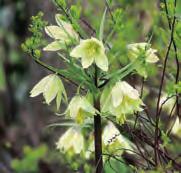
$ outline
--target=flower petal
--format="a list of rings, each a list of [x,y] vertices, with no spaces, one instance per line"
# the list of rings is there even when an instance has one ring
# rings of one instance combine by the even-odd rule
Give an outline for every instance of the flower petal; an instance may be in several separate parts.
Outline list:
[[[71,57],[80,58],[84,56],[85,55],[84,46],[81,44],[77,46],[71,51],[70,55]]]
[[[83,59],[81,60],[83,68],[87,68],[93,63],[94,59],[91,55],[91,57],[86,56],[81,58]]]
[[[79,154],[83,149],[84,145],[84,141],[83,137],[80,132],[78,134],[78,132],[74,135],[73,146],[74,150],[76,154]]]
[[[149,50],[147,54],[149,55],[146,57],[146,62],[151,63],[156,63],[159,59],[155,53],[155,51],[151,50],[151,53]]]
[[[126,82],[124,81],[122,82],[121,83],[121,90],[124,91],[124,94],[133,99],[138,99],[139,97],[139,92]]]
[[[57,51],[61,49],[64,49],[65,47],[66,46],[62,43],[58,41],[55,41],[51,43],[46,46],[43,50],[46,51]]]
[[[95,110],[93,106],[89,103],[85,97],[82,97],[81,106],[83,110],[93,115],[95,114]]]
[[[60,138],[56,144],[57,145],[57,149],[58,149],[66,151],[71,148],[72,144],[72,141],[74,133],[74,129],[73,128],[69,128]]]
[[[45,26],[45,31],[51,38],[63,40],[67,40],[67,35],[63,29],[57,26],[47,26],[46,28]]]
[[[59,80],[60,80],[58,76],[56,75],[52,75],[51,79],[49,80],[45,90],[43,93],[43,95],[47,104],[48,104],[56,97],[58,93],[60,88],[59,87]]]
[[[123,99],[123,94],[122,89],[120,85],[120,82],[116,83],[116,84],[112,89],[111,93],[112,95],[112,99],[113,105],[114,107],[118,107],[121,103]]]
[[[75,119],[78,114],[80,109],[81,97],[77,96],[73,97],[69,104],[68,108],[67,109],[68,112],[70,117]]]
[[[39,80],[41,81],[37,83],[33,88],[30,93],[30,97],[35,97],[44,92],[45,88],[45,87],[47,83],[51,77],[53,75],[49,75],[45,77],[41,80]]]
[[[99,56],[95,57],[95,62],[98,67],[104,71],[108,71],[108,60],[106,55],[104,54],[106,53],[101,53]]]

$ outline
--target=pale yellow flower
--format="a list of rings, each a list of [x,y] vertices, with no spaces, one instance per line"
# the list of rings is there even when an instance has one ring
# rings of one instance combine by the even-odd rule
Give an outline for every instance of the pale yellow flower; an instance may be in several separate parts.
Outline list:
[[[30,93],[30,97],[35,97],[41,94],[43,94],[44,99],[47,104],[51,104],[49,103],[56,98],[57,109],[59,109],[62,98],[62,95],[64,99],[67,100],[66,92],[63,84],[61,80],[57,75],[53,74],[52,74],[45,77],[36,84],[33,88]]]
[[[56,14],[55,18],[58,25],[59,26],[55,25],[47,26],[45,27],[45,31],[47,34],[48,35],[55,40],[56,41],[54,41],[46,46],[43,50],[46,51],[57,51],[61,49],[64,49],[66,45],[67,45],[73,41],[71,40],[78,40],[78,35],[74,30],[71,24],[62,20],[61,21],[61,16],[60,14]]]
[[[81,96],[76,96],[74,97],[73,97],[68,106],[68,107],[66,111],[67,116],[68,116],[76,120],[77,123],[83,123],[85,119],[93,116],[94,114],[95,116],[95,111],[96,111],[94,107],[89,102],[86,98],[87,97]]]
[[[124,150],[128,152],[128,153],[132,153],[131,149],[132,151],[134,146],[127,138],[125,138],[122,134],[121,135],[119,131],[112,122],[108,122],[108,123],[105,127],[103,131],[103,137],[102,135],[103,140],[103,144],[105,145],[108,150],[107,152],[112,151],[110,152],[122,153]]]
[[[105,53],[105,49],[103,43],[97,39],[92,37],[91,39],[83,40],[81,40],[79,45],[74,48],[70,54],[70,56],[77,58],[81,58],[81,61],[83,68],[87,68],[92,65],[94,61],[98,67],[104,71],[107,71],[108,69],[108,61],[107,57]]]
[[[136,64],[138,65],[135,65],[135,69],[136,69],[138,73],[146,78],[147,76],[147,64],[152,63],[156,63],[159,59],[157,55],[156,54],[157,50],[155,49],[150,48],[152,44],[146,43],[142,42],[144,43],[138,43],[130,44],[127,46],[128,50],[129,58],[132,62],[133,61],[139,57],[143,57],[143,58],[139,60],[141,61]]]
[[[110,89],[104,91],[102,96],[101,98],[101,102],[102,112],[109,112],[116,117],[119,122],[123,124],[126,119],[126,115],[128,114],[132,114],[137,111],[142,111],[142,110],[141,106],[144,105],[141,99],[140,99],[138,91],[126,82],[124,81],[119,81]]]
[[[72,149],[76,154],[79,154],[82,150],[83,152],[84,146],[84,139],[82,134],[81,133],[80,129],[76,128],[72,128],[74,127],[70,128],[61,136],[56,144],[57,148],[58,149],[62,151],[62,152],[66,152]]]

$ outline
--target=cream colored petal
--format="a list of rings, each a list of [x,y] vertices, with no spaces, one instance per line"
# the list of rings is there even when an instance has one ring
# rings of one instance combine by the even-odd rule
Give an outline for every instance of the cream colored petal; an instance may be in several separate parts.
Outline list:
[[[48,82],[46,86],[45,91],[44,90],[43,95],[47,104],[49,104],[57,95],[59,91],[59,86],[58,84],[60,79],[59,78],[57,75],[52,75],[52,76]]]
[[[61,104],[62,96],[62,91],[59,90],[57,94],[56,101],[56,105],[58,111],[59,109]]]
[[[80,58],[84,56],[85,55],[84,46],[81,44],[77,46],[71,51],[70,55],[71,57]]]
[[[146,62],[151,63],[155,63],[160,60],[159,59],[157,56],[158,55],[152,54],[150,54],[150,55],[146,57]]]
[[[63,15],[59,14],[56,14],[55,17],[57,23],[64,31],[65,29],[65,31],[67,35],[67,36],[71,36],[71,37],[76,39],[77,41],[79,38],[79,37],[77,33],[75,31],[71,24],[62,20],[61,17]]]
[[[83,57],[82,57],[81,61],[83,68],[87,68],[93,63],[94,59],[93,57],[89,57],[85,56]]]
[[[79,154],[83,149],[84,145],[84,141],[83,137],[80,132],[76,132],[74,136],[73,145],[74,150],[76,154]]]
[[[47,83],[51,77],[53,75],[49,75],[45,77],[41,80],[39,80],[41,81],[37,83],[33,88],[30,93],[30,97],[35,97],[44,92],[45,88],[45,87],[47,84]]]
[[[73,140],[72,140],[74,136],[74,132],[73,128],[69,128],[60,138],[56,144],[57,145],[57,149],[63,150],[66,151],[72,147],[72,144]]]
[[[62,15],[61,14],[57,14],[56,13],[55,18],[56,21],[60,28],[61,27],[62,27],[66,29],[67,28],[68,28],[72,27],[70,23],[66,22],[61,19]]]
[[[104,54],[106,53],[103,53],[101,54],[96,57],[95,58],[95,62],[98,67],[104,71],[108,71],[108,59],[106,55]]]
[[[81,106],[82,109],[87,112],[93,115],[95,114],[95,110],[93,106],[89,103],[85,97],[82,97]]]
[[[114,125],[112,122],[108,122],[108,123],[105,127],[103,131],[103,141],[104,145],[109,145],[113,143],[116,139],[115,137],[118,136],[119,136],[120,132],[118,130]],[[113,139],[114,138],[114,141]]]
[[[65,47],[66,46],[62,43],[58,41],[55,41],[51,43],[46,46],[43,50],[46,51],[57,51],[61,49],[64,49]]]
[[[123,99],[123,93],[120,86],[120,85],[119,81],[118,83],[115,83],[117,84],[113,87],[111,92],[113,105],[114,107],[118,107],[121,103]]]
[[[45,32],[51,37],[55,39],[66,40],[67,39],[67,35],[63,29],[57,26],[49,26],[45,27]]]
[[[78,114],[80,109],[80,105],[81,99],[79,96],[76,96],[71,99],[73,100],[71,100],[67,110],[68,110],[69,114],[70,117],[75,119],[76,118]]]
[[[139,97],[139,92],[126,82],[124,81],[122,81],[121,84],[121,89],[124,93],[124,94],[133,99],[138,99]]]

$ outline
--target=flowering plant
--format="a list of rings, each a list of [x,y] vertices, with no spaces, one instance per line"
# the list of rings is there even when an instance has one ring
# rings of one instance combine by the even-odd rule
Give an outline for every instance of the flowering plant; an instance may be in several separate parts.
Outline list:
[[[129,42],[124,48],[127,58],[127,64],[115,65],[115,62],[119,63],[117,56],[121,56],[118,50],[114,51],[118,45],[114,40],[116,35],[123,27],[118,17],[122,12],[121,9],[111,10],[112,1],[106,3],[105,11],[103,13],[99,29],[95,29],[87,22],[83,22],[92,32],[86,32],[79,22],[81,21],[79,6],[72,6],[69,12],[66,2],[62,0],[58,0],[54,2],[62,14],[55,14],[56,25],[48,25],[42,19],[42,13],[32,19],[34,24],[31,29],[33,36],[23,44],[23,48],[32,55],[34,61],[48,70],[53,73],[43,78],[31,91],[31,97],[35,97],[42,93],[45,101],[49,105],[55,98],[58,112],[63,104],[67,107],[63,113],[57,115],[64,115],[65,123],[60,122],[59,125],[66,126],[70,126],[66,132],[61,136],[56,144],[57,148],[63,153],[73,155],[79,154],[88,160],[93,158],[92,153],[95,153],[95,173],[101,173],[103,170],[103,166],[109,160],[115,163],[114,158],[117,162],[127,152],[132,156],[141,158],[145,161],[141,163],[134,160],[134,164],[129,163],[134,170],[141,171],[146,170],[145,165],[147,163],[148,169],[163,170],[161,157],[171,162],[175,170],[180,169],[180,164],[174,161],[167,153],[164,149],[163,142],[167,135],[162,132],[160,122],[162,109],[166,101],[161,102],[161,97],[165,73],[166,64],[171,46],[175,47],[174,34],[174,29],[175,24],[170,28],[171,32],[171,42],[168,49],[163,67],[163,73],[160,86],[155,117],[149,116],[148,107],[144,100],[144,95],[143,91],[144,83],[149,76],[149,69],[153,65],[157,68],[157,63],[160,59],[160,53],[151,44],[151,39],[149,40],[133,44]],[[42,54],[41,50],[45,52],[55,52],[65,65],[65,68],[59,68],[49,65],[40,59]],[[66,82],[70,83],[76,87],[77,91],[72,98],[67,97],[67,91],[64,86]],[[178,81],[179,71],[176,76],[175,88],[172,91],[177,107],[177,111],[179,106],[178,99],[179,88]],[[136,75],[143,80],[141,89],[135,85],[131,85],[129,76]],[[50,43],[45,44],[42,32],[44,31],[54,41]],[[179,122],[177,118],[173,133],[176,133]],[[110,21],[111,31],[107,28],[106,21]],[[148,133],[154,134],[154,138],[148,138]],[[138,140],[139,138],[146,148],[142,147]],[[109,40],[113,37],[113,41]],[[145,158],[144,154],[148,154]],[[175,17],[172,22],[175,22]],[[125,130],[128,133],[124,134]],[[142,128],[146,129],[144,132]],[[150,156],[149,154],[155,152]]]

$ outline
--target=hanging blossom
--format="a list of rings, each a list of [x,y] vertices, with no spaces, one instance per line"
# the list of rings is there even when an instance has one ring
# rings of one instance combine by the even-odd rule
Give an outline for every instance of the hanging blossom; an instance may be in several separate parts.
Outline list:
[[[79,129],[76,127],[72,127],[70,128],[61,136],[56,144],[57,148],[58,149],[63,152],[68,152],[69,150],[73,150],[73,152],[77,153],[75,154],[79,154],[82,150],[83,152],[84,146],[84,139],[82,134],[81,133],[80,129]]]
[[[65,89],[63,84],[60,78],[55,74],[51,74],[45,77],[36,84],[33,88],[30,93],[30,97],[35,97],[41,94],[43,94],[45,101],[48,105],[56,98],[57,111],[59,109],[61,102],[62,98],[66,101],[67,101],[67,97]]]
[[[108,59],[105,53],[105,49],[103,43],[97,39],[92,37],[91,39],[83,40],[81,40],[79,45],[77,46],[71,51],[70,56],[77,58],[81,58],[81,61],[83,68],[87,68],[92,65],[94,61],[95,63],[98,67],[104,71],[108,71]]]
[[[104,127],[102,135],[103,147],[103,152],[105,153],[112,154],[114,153],[118,154],[122,154],[124,150],[125,151],[131,154],[133,154],[132,150],[134,150],[134,144],[127,139],[127,138],[122,135],[112,122],[108,121],[107,125]],[[95,150],[94,149],[94,136],[91,134],[89,141],[89,145],[87,150],[85,153],[85,157],[88,159],[90,159],[91,155],[93,154]]]
[[[81,124],[82,122],[83,124],[84,120],[95,115],[96,110],[95,109],[84,96],[76,96],[74,97],[73,97],[69,104],[67,109],[66,112],[67,116],[68,116],[76,120],[76,122]]]
[[[137,111],[142,111],[141,105],[142,106],[144,105],[142,101],[139,96],[140,96],[137,90],[135,89],[125,81],[118,81],[111,89],[106,89],[103,93],[101,99],[102,110],[103,114],[105,112],[111,113],[113,116],[117,116],[116,117],[120,124],[125,122],[127,113],[128,114],[132,114]]]
[[[130,44],[127,46],[129,58],[131,61],[135,61],[135,59],[140,58],[141,58],[140,61],[139,60],[137,64],[135,64],[135,68],[138,73],[139,74],[144,77],[147,78],[147,70],[145,69],[149,68],[146,66],[151,63],[151,64],[156,63],[159,59],[157,55],[156,54],[157,50],[155,49],[150,48],[151,46],[151,44],[142,42],[144,43],[138,43]]]
[[[45,31],[47,35],[54,39],[54,41],[46,46],[43,50],[46,51],[57,51],[66,48],[66,46],[70,44],[73,40],[79,40],[79,36],[78,35],[74,30],[71,24],[62,20],[61,21],[61,16],[60,14],[56,14],[55,17],[56,21],[58,25],[59,26],[54,25],[48,26],[45,27]]]
[[[105,127],[103,131],[103,144],[106,146],[105,151],[106,152],[115,152],[120,154],[124,151],[125,151],[132,154],[134,152],[130,151],[133,150],[134,145],[126,138],[121,134],[120,133],[119,131],[112,122],[109,121],[107,125]]]

